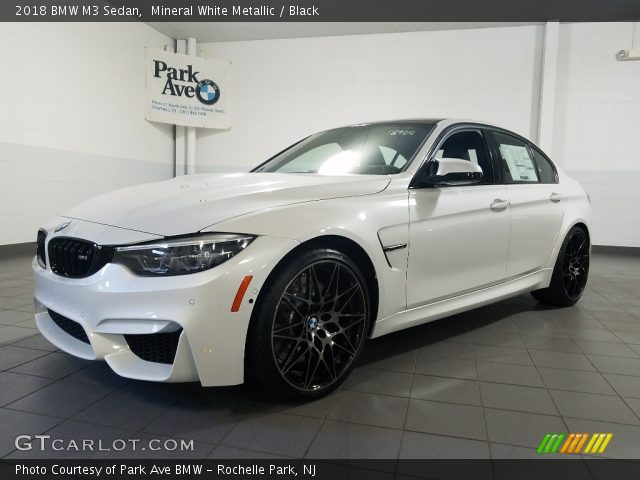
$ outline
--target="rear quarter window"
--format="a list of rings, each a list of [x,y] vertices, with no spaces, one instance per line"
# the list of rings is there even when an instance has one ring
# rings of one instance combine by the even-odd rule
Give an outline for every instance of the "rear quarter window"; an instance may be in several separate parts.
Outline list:
[[[557,173],[555,168],[549,160],[540,152],[534,147],[532,147],[531,150],[533,152],[533,156],[538,169],[539,178],[541,183],[549,184],[558,183]]]

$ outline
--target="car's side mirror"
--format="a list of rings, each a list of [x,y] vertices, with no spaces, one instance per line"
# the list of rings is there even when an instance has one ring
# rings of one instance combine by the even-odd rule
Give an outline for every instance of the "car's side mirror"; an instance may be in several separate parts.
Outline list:
[[[417,181],[415,186],[420,188],[429,187],[454,186],[459,186],[470,185],[478,183],[483,180],[483,172],[480,166],[470,161],[461,159],[449,158],[443,158],[439,159],[432,159],[428,166],[428,169],[424,171],[424,175]]]

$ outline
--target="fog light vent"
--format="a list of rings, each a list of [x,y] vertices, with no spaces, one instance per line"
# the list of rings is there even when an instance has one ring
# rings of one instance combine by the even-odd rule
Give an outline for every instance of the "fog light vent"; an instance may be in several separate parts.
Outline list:
[[[124,336],[132,352],[137,356],[143,360],[151,362],[167,364],[173,364],[175,357],[180,336],[182,332],[182,327],[181,329],[171,332],[165,332],[150,334],[128,334]]]

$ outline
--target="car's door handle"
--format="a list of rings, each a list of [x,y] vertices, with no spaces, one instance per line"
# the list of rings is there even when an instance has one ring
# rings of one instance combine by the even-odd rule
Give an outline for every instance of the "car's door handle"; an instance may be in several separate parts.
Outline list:
[[[490,208],[495,211],[499,211],[504,210],[509,207],[510,203],[508,200],[496,199],[491,203]]]
[[[561,195],[555,192],[550,194],[550,201],[556,203],[560,202],[561,198]]]

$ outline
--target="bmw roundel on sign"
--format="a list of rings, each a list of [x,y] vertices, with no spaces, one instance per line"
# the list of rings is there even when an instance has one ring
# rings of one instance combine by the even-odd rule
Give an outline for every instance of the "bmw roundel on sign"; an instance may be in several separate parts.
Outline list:
[[[196,95],[199,101],[206,105],[213,105],[219,100],[220,96],[220,90],[218,86],[213,80],[205,79],[198,83],[196,90]]]

